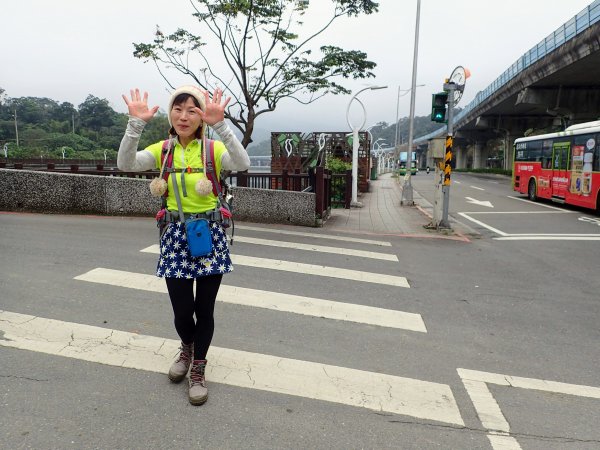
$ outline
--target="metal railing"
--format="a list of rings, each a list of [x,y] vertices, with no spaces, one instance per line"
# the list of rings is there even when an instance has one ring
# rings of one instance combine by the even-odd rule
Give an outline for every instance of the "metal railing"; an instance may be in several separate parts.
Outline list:
[[[600,0],[596,0],[573,17],[524,54],[485,89],[477,93],[474,99],[454,117],[455,124],[459,121],[480,104],[507,83],[533,64],[546,56],[600,20]],[[423,142],[438,136],[446,131],[444,127],[423,136],[416,138],[414,142],[417,143]]]

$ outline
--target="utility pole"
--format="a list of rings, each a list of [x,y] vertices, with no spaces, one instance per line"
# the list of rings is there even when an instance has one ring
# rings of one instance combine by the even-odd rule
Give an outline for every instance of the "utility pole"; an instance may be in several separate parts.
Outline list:
[[[420,11],[420,0],[417,0],[416,24],[415,29],[415,36],[414,49],[411,94],[409,128],[407,157],[405,181],[403,185],[402,194],[401,205],[406,205],[411,206],[414,204],[413,195],[413,191],[411,181],[412,157],[413,136],[414,118],[417,72],[418,50]]]
[[[18,148],[19,146],[19,137],[18,132],[17,115],[17,111],[15,107],[14,112],[14,120],[16,136],[16,144]]]

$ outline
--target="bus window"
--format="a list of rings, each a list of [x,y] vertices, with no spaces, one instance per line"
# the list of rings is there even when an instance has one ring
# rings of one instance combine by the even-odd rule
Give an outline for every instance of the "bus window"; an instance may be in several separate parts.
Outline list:
[[[569,158],[570,142],[556,142],[555,140],[553,147],[553,161],[552,168],[555,170],[566,170],[568,166]]]
[[[527,152],[526,161],[538,162],[542,161],[542,141],[535,141],[533,142],[527,142]]]
[[[526,142],[522,142],[515,145],[515,161],[528,161],[537,162],[541,161],[542,153],[542,143],[539,141],[530,141]]]
[[[552,140],[545,140],[542,144],[542,168],[547,169],[551,168],[552,166]]]

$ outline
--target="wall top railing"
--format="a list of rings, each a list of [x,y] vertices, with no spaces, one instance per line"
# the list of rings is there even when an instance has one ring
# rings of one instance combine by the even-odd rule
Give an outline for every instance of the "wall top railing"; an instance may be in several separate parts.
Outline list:
[[[578,35],[600,20],[600,0],[595,0],[573,17],[524,54],[485,89],[478,92],[472,101],[454,117],[454,121],[458,122],[476,107],[507,83],[530,66]],[[445,126],[428,134],[415,139],[415,143],[420,143],[438,136],[444,132]]]

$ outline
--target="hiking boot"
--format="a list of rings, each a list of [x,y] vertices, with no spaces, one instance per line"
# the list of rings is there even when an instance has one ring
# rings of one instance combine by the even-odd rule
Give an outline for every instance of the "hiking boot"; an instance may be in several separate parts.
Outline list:
[[[189,400],[192,405],[202,405],[207,401],[208,395],[208,391],[205,378],[205,369],[207,361],[205,360],[194,360],[191,368],[189,380]]]
[[[180,348],[180,353],[176,361],[172,365],[169,371],[168,376],[172,382],[177,383],[184,379],[188,372],[193,356],[193,343],[185,344],[182,341]]]

